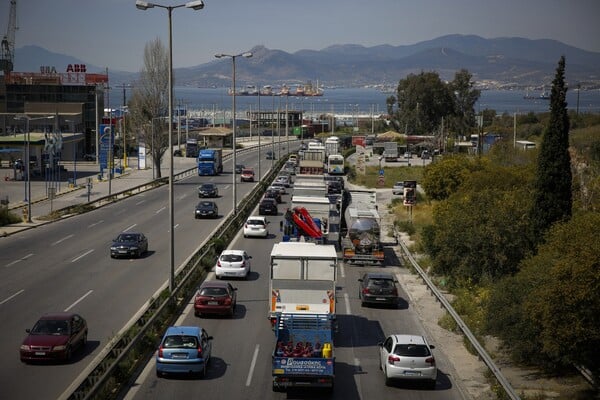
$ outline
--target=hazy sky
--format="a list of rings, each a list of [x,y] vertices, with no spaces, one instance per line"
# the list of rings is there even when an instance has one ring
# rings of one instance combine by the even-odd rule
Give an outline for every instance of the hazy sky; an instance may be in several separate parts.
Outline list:
[[[205,8],[199,11],[183,8],[173,9],[173,63],[175,67],[188,67],[214,60],[214,54],[221,53],[235,54],[247,51],[256,45],[292,53],[301,49],[319,50],[334,44],[389,45],[408,45],[449,34],[475,34],[485,38],[508,37],[543,38],[554,39],[587,50],[600,52],[600,0],[204,0]],[[166,9],[155,8],[144,11],[136,9],[134,0],[17,0],[17,19],[16,46],[37,45],[50,51],[76,57],[86,63],[115,70],[139,71],[142,65],[144,45],[158,36],[168,47],[168,13]],[[8,23],[9,0],[0,0],[0,32],[4,37]],[[168,6],[183,4],[187,1],[161,0],[156,3]]]

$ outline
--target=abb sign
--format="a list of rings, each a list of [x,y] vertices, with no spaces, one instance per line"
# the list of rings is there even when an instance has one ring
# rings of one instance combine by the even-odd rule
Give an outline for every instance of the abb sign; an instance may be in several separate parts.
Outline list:
[[[85,73],[86,71],[86,65],[84,64],[69,64],[67,67],[66,71],[67,73],[71,72],[80,73],[78,72]]]

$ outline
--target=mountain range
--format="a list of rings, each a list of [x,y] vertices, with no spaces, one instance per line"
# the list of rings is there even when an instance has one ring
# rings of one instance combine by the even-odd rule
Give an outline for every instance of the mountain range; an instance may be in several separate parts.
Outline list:
[[[563,54],[566,59],[566,81],[572,85],[580,84],[583,89],[600,88],[600,53],[583,50],[555,40],[545,39],[534,40],[516,37],[487,39],[479,36],[453,34],[410,45],[393,46],[381,45],[370,47],[350,44],[330,46],[321,50],[301,50],[293,53],[257,46],[252,49],[253,57],[236,67],[236,78],[238,85],[273,86],[302,84],[311,81],[326,87],[358,87],[372,85],[393,87],[410,73],[417,74],[423,71],[436,71],[443,80],[452,80],[459,69],[467,69],[480,88],[530,88],[550,87],[558,61]],[[227,60],[217,60],[192,67],[174,69],[175,85],[180,86],[207,87],[226,87],[231,85],[231,62]],[[38,46],[25,46],[15,50],[15,72],[38,72],[41,65],[55,66],[58,71],[65,71],[68,64],[86,64],[88,72],[105,72],[105,67],[94,66],[70,56],[50,52]],[[139,77],[137,73],[111,70],[109,65],[110,82],[116,84],[133,82]]]

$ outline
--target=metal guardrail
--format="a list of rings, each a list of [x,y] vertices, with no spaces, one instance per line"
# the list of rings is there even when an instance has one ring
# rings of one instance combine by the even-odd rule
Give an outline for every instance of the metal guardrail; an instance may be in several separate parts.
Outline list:
[[[520,398],[508,381],[503,375],[490,356],[479,342],[459,315],[419,265],[404,242],[397,240],[402,249],[414,268],[433,294],[455,321],[458,326],[477,352],[479,357],[494,375],[501,386],[510,399],[515,400],[520,400]],[[397,231],[393,233],[398,237]]]
[[[165,297],[164,292],[168,290],[167,282],[156,292],[155,296],[148,301],[145,308],[140,311],[118,334],[104,349],[101,353],[102,358],[88,367],[87,376],[78,382],[74,382],[66,392],[71,394],[60,399],[77,400],[85,400],[99,398],[103,398],[108,395],[107,385],[117,375],[122,375],[129,371],[122,371],[120,365],[131,357],[136,355],[137,363],[146,362],[154,351],[154,346],[151,354],[139,354],[144,348],[149,335],[156,333],[155,339],[160,339],[160,335],[156,330],[162,331],[165,325],[181,312],[194,292],[198,280],[203,279],[209,268],[203,268],[201,260],[216,258],[215,245],[215,239],[222,239],[226,240],[234,236],[253,209],[268,185],[275,178],[286,159],[282,157],[274,164],[274,168],[243,200],[237,214],[230,213],[215,231],[215,235],[205,239],[198,249],[177,269],[175,277],[175,287],[172,293]],[[188,175],[194,168],[176,175],[175,179]]]

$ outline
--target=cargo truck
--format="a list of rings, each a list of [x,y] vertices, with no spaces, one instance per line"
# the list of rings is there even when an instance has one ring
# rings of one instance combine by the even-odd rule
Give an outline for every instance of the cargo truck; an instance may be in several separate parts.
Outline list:
[[[284,392],[291,388],[317,388],[332,392],[334,387],[335,361],[333,343],[334,332],[332,319],[325,314],[294,314],[282,313],[277,316],[275,326],[275,346],[272,356],[272,389],[276,392]]]
[[[273,245],[270,257],[270,272],[268,317],[273,325],[278,315],[282,313],[307,314],[320,314],[335,317],[336,297],[336,277],[337,255],[334,245],[322,245],[309,242],[281,242]]]
[[[197,160],[198,168],[198,176],[209,175],[217,175],[223,172],[222,155],[222,149],[204,149],[199,151]]]
[[[344,212],[344,223],[345,227],[342,233],[343,237],[341,242],[343,258],[343,261],[347,263],[366,264],[377,264],[382,265],[384,260],[384,254],[382,245],[380,239],[380,218],[377,207],[375,191],[366,191],[352,190],[348,192],[348,203]]]

